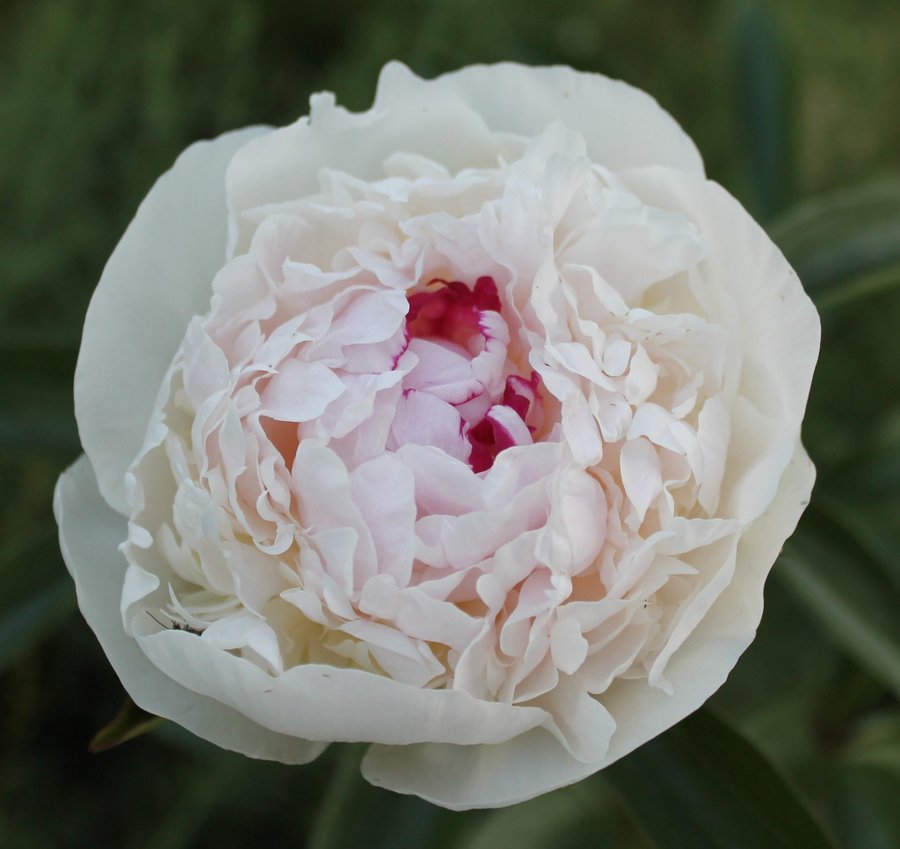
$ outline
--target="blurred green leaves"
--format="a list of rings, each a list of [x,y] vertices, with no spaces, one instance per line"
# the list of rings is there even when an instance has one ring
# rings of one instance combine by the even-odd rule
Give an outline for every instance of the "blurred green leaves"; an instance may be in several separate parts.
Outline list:
[[[605,771],[604,775],[620,793],[639,826],[660,849],[719,846],[735,849],[833,849],[834,845],[774,767],[751,744],[708,711],[701,709],[661,736],[649,742]]]
[[[6,401],[0,412],[0,456],[19,458],[25,453],[35,456],[57,455],[63,459],[75,456],[80,449],[72,407],[72,376],[76,351],[29,340],[9,339],[14,334],[6,334],[6,345],[0,345],[0,358],[5,366],[0,372],[0,396]]]
[[[266,842],[282,845],[553,849],[608,845],[629,849],[734,845],[821,845],[823,839],[779,774],[801,789],[847,849],[893,849],[900,844],[900,744],[898,599],[900,592],[900,145],[898,7],[892,0],[869,2],[864,13],[840,0],[730,3],[574,0],[550,15],[540,0],[452,0],[426,7],[413,0],[297,4],[282,0],[108,3],[104,0],[14,0],[0,6],[0,256],[0,631],[0,845],[19,849],[61,846],[226,847]],[[697,141],[711,174],[762,217],[823,313],[823,347],[803,438],[820,472],[812,507],[775,569],[759,636],[715,700],[716,709],[740,734],[701,713],[593,779],[506,810],[454,814],[362,784],[356,771],[360,748],[334,746],[319,762],[300,769],[255,762],[213,748],[170,725],[99,756],[87,754],[88,740],[121,701],[119,686],[75,608],[74,593],[58,553],[50,502],[55,476],[79,453],[70,388],[83,312],[107,256],[150,183],[190,141],[248,123],[286,123],[305,111],[309,92],[328,87],[353,108],[368,104],[380,65],[394,57],[429,75],[472,61],[566,62],[626,79],[654,94]],[[139,716],[119,728],[121,737],[147,719]],[[777,763],[774,771],[743,736]]]
[[[771,235],[791,262],[819,309],[830,309],[889,287],[900,285],[900,176],[873,181],[805,202],[783,215],[771,228]]]
[[[526,849],[575,849],[601,844],[632,849],[643,849],[650,846],[642,836],[636,832],[627,819],[621,806],[605,783],[599,780],[589,780],[505,809],[489,812],[478,822],[464,832],[454,849],[493,849],[504,846]]]
[[[70,583],[66,580],[59,580],[48,587],[30,595],[27,599],[17,605],[8,605],[0,615],[0,674],[35,646],[54,633],[73,611],[75,606]]]
[[[340,849],[347,846],[366,846],[372,849],[424,849],[435,845],[433,838],[439,832],[443,833],[452,815],[413,796],[404,796],[371,786],[364,782],[360,774],[360,763],[366,748],[365,744],[346,745],[340,747],[334,772],[310,834],[309,849]]]
[[[874,322],[872,309],[896,316],[900,305],[900,178],[885,178],[807,201],[782,216],[771,228],[772,235],[794,266],[823,315],[823,347],[807,420],[807,444],[820,469],[814,502],[796,535],[787,543],[776,573],[817,618],[827,634],[885,685],[900,697],[900,508],[900,384],[896,368],[900,360],[900,338],[889,323]],[[869,310],[853,309],[861,300]]]
[[[877,565],[854,540],[852,536],[826,517],[812,528],[809,522],[786,545],[777,573],[820,620],[830,638],[834,639],[859,663],[900,697],[900,618],[898,614],[897,593]]]
[[[876,563],[892,586],[895,593],[900,592],[900,430],[893,432],[895,409],[888,412],[881,433],[877,434],[877,440],[864,446],[860,452],[831,471],[822,483],[818,500],[819,505],[833,522],[848,529],[859,544]]]
[[[309,849],[338,849],[361,844],[376,849],[489,849],[509,846],[518,849],[574,849],[597,844],[652,849],[723,847],[738,849],[834,849],[834,844],[789,784],[756,748],[710,712],[702,709],[662,735],[595,776],[576,785],[506,809],[456,814],[441,810],[415,797],[392,794],[364,783],[358,768],[365,746],[343,746],[311,835]],[[616,800],[620,799],[637,831],[631,831]]]
[[[730,27],[733,85],[738,134],[747,160],[747,206],[753,213],[766,219],[782,209],[793,188],[793,175],[790,168],[792,117],[787,90],[788,72],[779,30],[770,5],[754,0],[744,0],[736,5]]]

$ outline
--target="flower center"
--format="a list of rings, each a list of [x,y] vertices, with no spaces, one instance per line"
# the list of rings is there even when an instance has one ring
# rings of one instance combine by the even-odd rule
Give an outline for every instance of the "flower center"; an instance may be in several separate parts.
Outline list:
[[[471,288],[459,281],[433,280],[423,290],[410,295],[406,327],[408,349],[418,360],[403,381],[403,399],[392,427],[392,441],[398,446],[407,442],[433,445],[466,462],[478,473],[491,467],[498,453],[511,446],[531,444],[541,413],[539,378],[533,371],[527,378],[516,373],[508,358],[509,332],[495,282],[492,277],[482,276]]]

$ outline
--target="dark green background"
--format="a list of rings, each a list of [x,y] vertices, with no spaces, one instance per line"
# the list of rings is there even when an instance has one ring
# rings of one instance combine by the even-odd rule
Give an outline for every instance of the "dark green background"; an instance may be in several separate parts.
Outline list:
[[[808,827],[791,786],[840,844],[851,849],[896,849],[900,844],[900,137],[900,6],[893,0],[783,0],[777,3],[696,0],[572,0],[552,9],[540,0],[400,0],[327,2],[174,0],[4,0],[0,5],[0,598],[0,847],[236,847],[268,841],[295,847],[615,847],[791,846]],[[772,575],[760,635],[710,706],[744,741],[706,712],[600,776],[532,803],[493,813],[456,815],[359,785],[355,748],[335,747],[310,767],[290,768],[229,756],[169,725],[102,755],[88,755],[86,744],[122,703],[122,691],[75,607],[73,590],[58,553],[49,500],[56,476],[79,452],[71,405],[71,379],[85,307],[105,261],[146,190],[188,142],[250,123],[285,123],[305,112],[309,93],[327,88],[352,109],[369,104],[380,65],[396,57],[426,77],[474,61],[560,62],[622,78],[651,92],[697,141],[711,175],[738,196],[767,226],[793,262],[822,312],[825,337],[804,436],[820,473],[813,504]],[[788,778],[786,784],[758,758],[754,746]]]

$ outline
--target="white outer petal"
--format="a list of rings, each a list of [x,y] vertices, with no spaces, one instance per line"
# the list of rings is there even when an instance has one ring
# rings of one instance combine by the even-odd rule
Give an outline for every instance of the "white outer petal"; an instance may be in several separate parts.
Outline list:
[[[317,193],[320,189],[320,173],[326,168],[346,172],[361,180],[375,180],[385,177],[383,162],[398,152],[421,155],[438,162],[454,172],[467,168],[496,166],[499,143],[482,118],[453,90],[420,80],[404,69],[418,84],[389,103],[377,100],[371,109],[355,114],[336,104],[332,93],[314,94],[311,99],[309,115],[252,143],[234,159],[228,170],[227,193],[229,210],[237,214],[261,205],[281,202]],[[399,63],[390,63],[382,72],[382,79],[390,75]]]
[[[584,135],[590,160],[612,170],[656,164],[676,168],[701,177],[704,173],[702,159],[693,142],[670,115],[648,94],[625,83],[598,74],[579,72],[567,67],[530,67],[514,63],[502,63],[495,65],[471,65],[440,77],[433,82],[457,92],[485,120],[492,130],[535,137],[556,120]],[[375,104],[386,106],[405,96],[410,87],[422,84],[401,63],[390,63],[383,69]]]
[[[319,174],[324,167],[344,170],[365,181],[384,177],[383,162],[398,152],[425,156],[447,167],[451,173],[467,168],[495,166],[503,142],[494,133],[515,133],[530,137],[540,135],[552,122],[560,120],[586,137],[588,154],[594,161],[614,170],[658,163],[703,177],[703,163],[696,147],[672,117],[648,94],[617,80],[564,67],[533,68],[513,63],[470,66],[430,81],[421,79],[400,62],[389,62],[381,71],[374,106],[366,112],[352,113],[336,105],[330,93],[312,96],[310,115],[251,144],[234,161],[228,172],[228,206],[237,214],[254,207],[313,194],[319,190]],[[239,244],[245,244],[250,233],[244,232]]]
[[[499,807],[525,801],[548,791],[571,784],[595,772],[602,765],[581,763],[571,756],[551,732],[538,728],[504,743],[495,745],[467,746],[434,743],[402,747],[372,745],[362,763],[362,776],[372,784],[397,792],[415,795],[435,804],[454,810]]]
[[[435,741],[469,745],[504,742],[552,720],[543,709],[480,700],[460,691],[428,689],[407,685],[364,670],[316,664],[295,666],[278,676],[271,676],[250,661],[222,652],[185,631],[169,630],[137,638],[142,650],[158,668],[181,684],[229,706],[265,728],[287,735],[328,742],[373,742],[402,745]]]
[[[133,638],[125,633],[119,611],[120,598],[127,563],[116,548],[126,535],[126,522],[101,499],[88,458],[82,456],[58,481],[54,497],[54,511],[60,530],[60,544],[64,559],[75,582],[80,609],[129,695],[143,709],[176,722],[195,734],[221,747],[253,757],[293,764],[308,763],[320,754],[325,744],[279,734],[259,726],[228,706],[183,687],[164,674],[147,659]]]
[[[102,496],[116,511],[127,513],[124,486],[125,471],[139,451],[160,384],[181,341],[191,317],[207,312],[215,273],[225,264],[228,229],[225,201],[225,169],[233,154],[252,138],[270,130],[264,127],[250,127],[189,146],[151,188],[109,259],[88,308],[75,376],[75,409],[81,441],[95,471]]]

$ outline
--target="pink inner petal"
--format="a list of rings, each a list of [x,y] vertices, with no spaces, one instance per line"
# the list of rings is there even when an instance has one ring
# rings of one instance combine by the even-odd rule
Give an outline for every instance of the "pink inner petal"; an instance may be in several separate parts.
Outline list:
[[[392,429],[392,443],[396,448],[407,442],[434,445],[461,459],[466,459],[475,473],[490,469],[498,453],[515,445],[530,444],[541,419],[540,378],[533,371],[528,378],[516,374],[506,352],[510,334],[502,314],[502,306],[493,277],[481,276],[472,288],[460,281],[433,280],[425,290],[410,295],[405,333],[418,362],[403,380],[404,396]],[[443,403],[426,402],[425,395]],[[460,452],[460,440],[469,450]]]

